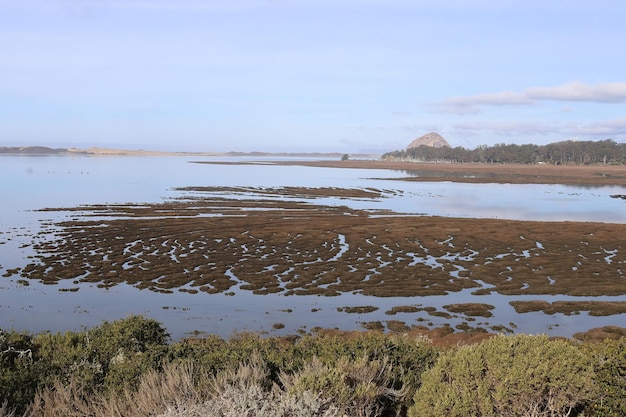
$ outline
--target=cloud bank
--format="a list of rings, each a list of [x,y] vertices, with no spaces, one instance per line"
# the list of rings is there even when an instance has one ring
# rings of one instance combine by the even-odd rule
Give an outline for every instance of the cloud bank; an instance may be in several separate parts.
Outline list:
[[[503,106],[532,105],[539,101],[587,102],[596,103],[621,103],[626,102],[626,82],[603,83],[594,85],[590,85],[580,82],[574,82],[557,86],[545,87],[531,87],[521,92],[507,91],[492,93],[484,93],[471,96],[461,96],[451,97],[440,102],[434,103],[435,111],[441,113],[464,114],[474,114],[482,112],[482,106]]]
[[[527,121],[517,122],[475,122],[457,123],[453,127],[457,134],[464,136],[478,136],[486,134],[484,133],[495,135],[499,137],[520,137],[543,136],[551,136],[555,135],[560,136],[564,139],[575,136],[580,137],[600,139],[612,138],[614,139],[626,137],[626,118],[618,118],[618,119],[586,123],[566,122]]]

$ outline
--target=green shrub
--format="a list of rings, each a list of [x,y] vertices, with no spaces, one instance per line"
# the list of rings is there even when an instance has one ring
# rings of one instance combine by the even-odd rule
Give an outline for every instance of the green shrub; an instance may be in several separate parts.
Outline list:
[[[87,332],[88,345],[93,355],[93,361],[101,365],[104,370],[104,389],[109,390],[119,390],[123,388],[136,386],[141,376],[149,370],[158,368],[162,363],[167,353],[169,336],[159,322],[139,316],[130,316],[129,318],[105,323]]]
[[[369,361],[379,361],[384,359],[389,365],[389,375],[395,381],[393,389],[405,388],[413,392],[419,385],[422,373],[433,366],[438,354],[436,349],[425,339],[416,340],[411,338],[398,335],[388,335],[377,332],[363,332],[346,337],[327,335],[316,337],[305,337],[293,346],[291,363],[282,368],[288,371],[297,371],[316,357],[324,364],[335,365],[340,361],[346,359],[355,361],[364,358]]]
[[[34,349],[31,336],[25,333],[11,331],[7,332],[0,330],[0,406],[8,412],[14,409],[21,413],[31,400],[37,388],[37,380],[35,370],[33,365],[35,360]]]
[[[214,334],[202,339],[174,343],[170,346],[168,360],[175,363],[193,362],[198,368],[211,375],[215,375],[226,370],[236,370],[240,364],[249,362],[252,357],[256,355],[263,361],[271,375],[276,374],[275,365],[281,362],[279,359],[285,350],[277,344],[275,338],[264,339],[254,334],[240,334],[227,341]]]
[[[388,361],[384,359],[371,361],[364,357],[356,360],[341,357],[335,365],[323,364],[319,359],[315,358],[301,370],[293,374],[281,374],[280,380],[289,394],[298,396],[312,392],[327,400],[345,414],[352,416],[364,417],[379,416],[384,411],[392,410],[397,399],[402,400],[406,394],[406,390],[397,390],[393,388],[394,382]]]
[[[433,366],[438,353],[426,339],[417,340],[399,335],[387,335],[376,332],[360,332],[346,335],[323,334],[318,336],[306,336],[289,347],[289,352],[282,355],[284,360],[280,367],[282,379],[291,374],[295,380],[290,383],[295,386],[296,391],[320,389],[328,395],[335,405],[349,409],[351,413],[371,413],[378,409],[392,415],[406,409],[411,402],[412,393],[418,388],[423,372]]]
[[[440,350],[424,340],[395,335],[361,332],[284,338],[242,334],[226,341],[214,335],[201,340],[170,343],[168,335],[158,322],[137,315],[122,320],[108,322],[89,330],[32,336],[25,333],[0,331],[0,417],[21,416],[26,411],[33,416],[153,416],[160,413],[165,417],[286,416],[333,416],[345,414],[352,416],[449,416],[554,415],[605,416],[626,415],[626,340],[581,344],[539,336],[494,337],[476,345]]]
[[[623,338],[619,340],[606,340],[600,343],[589,343],[584,345],[584,349],[591,358],[595,367],[595,378],[598,389],[597,396],[587,409],[588,414],[595,416],[626,416],[626,339]]]
[[[390,412],[394,412],[405,409],[410,405],[412,394],[419,386],[421,374],[434,365],[438,352],[425,340],[417,340],[406,337],[387,335],[380,333],[356,333],[342,336],[329,335],[307,336],[298,339],[262,338],[257,335],[247,334],[239,335],[227,342],[215,336],[202,340],[173,344],[171,351],[171,359],[176,362],[191,361],[206,372],[213,374],[229,369],[233,370],[256,354],[263,361],[267,375],[267,384],[283,384],[279,379],[285,375],[295,375],[308,368],[314,359],[324,368],[332,369],[343,363],[343,373],[347,372],[347,364],[356,368],[361,361],[377,364],[384,363],[385,379],[384,388],[393,392],[410,394],[398,397],[379,395],[385,409]],[[345,385],[335,384],[336,388]]]
[[[100,363],[96,361],[88,342],[87,332],[70,332],[63,333],[44,333],[34,336],[33,343],[36,347],[37,360],[36,367],[40,386],[50,385],[57,380],[63,383],[74,381],[86,389],[94,389],[102,384],[104,377],[104,369]]]
[[[157,321],[139,316],[130,316],[127,318],[102,324],[91,329],[80,332],[71,332],[52,334],[42,334],[35,337],[33,341],[36,347],[39,385],[48,385],[57,379],[63,382],[75,381],[87,392],[104,389],[113,389],[118,390],[137,384],[141,375],[151,369],[158,367],[167,353],[169,336],[161,325]]]
[[[15,409],[18,416],[34,398],[36,391],[57,383],[66,384],[71,382],[81,387],[81,392],[88,396],[103,389],[119,389],[136,385],[144,373],[161,365],[168,348],[168,335],[158,322],[138,316],[131,316],[125,319],[103,324],[90,330],[52,334],[43,333],[33,337],[25,333],[0,331],[0,403],[7,409]]]
[[[499,336],[485,340],[481,344],[461,347],[443,354],[432,369],[424,373],[422,385],[415,395],[414,404],[409,411],[409,417],[428,416],[487,416],[518,415],[539,416],[574,415],[596,395],[594,383],[594,371],[589,355],[584,354],[579,348],[564,340],[552,340],[545,336],[534,336],[520,335],[512,337]]]
[[[103,363],[108,363],[115,357],[121,353],[142,353],[156,346],[163,346],[167,344],[169,340],[169,336],[160,323],[155,320],[145,318],[141,316],[130,316],[127,318],[111,322],[106,322],[92,329],[87,332],[87,341],[90,347],[94,352],[96,359]]]

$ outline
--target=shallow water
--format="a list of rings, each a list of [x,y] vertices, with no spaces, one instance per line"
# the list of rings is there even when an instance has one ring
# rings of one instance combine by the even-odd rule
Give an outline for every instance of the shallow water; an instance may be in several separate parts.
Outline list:
[[[23,266],[32,253],[29,245],[42,224],[77,215],[77,213],[35,211],[47,207],[63,207],[107,203],[154,203],[195,193],[177,191],[175,187],[206,186],[375,188],[389,191],[380,199],[297,198],[321,205],[346,205],[356,209],[391,210],[403,213],[472,218],[476,217],[524,220],[589,221],[626,223],[626,202],[610,198],[610,194],[626,194],[626,187],[579,187],[555,185],[466,184],[447,182],[431,183],[373,179],[398,177],[398,172],[379,170],[360,170],[271,165],[217,165],[189,163],[198,160],[225,160],[221,158],[204,158],[166,157],[0,156],[0,190],[3,200],[0,222],[0,276],[8,269]],[[77,329],[134,314],[144,314],[163,322],[175,339],[196,331],[228,336],[234,331],[265,331],[281,334],[319,327],[359,328],[360,322],[371,321],[404,320],[407,324],[456,325],[468,319],[461,315],[451,319],[429,316],[426,312],[385,315],[391,307],[405,305],[432,306],[443,312],[442,305],[454,303],[475,302],[495,305],[494,317],[489,319],[477,318],[470,326],[502,325],[517,332],[540,333],[569,336],[575,332],[610,324],[623,325],[626,314],[593,318],[584,313],[574,316],[533,313],[517,314],[508,303],[513,300],[584,300],[579,298],[562,296],[505,296],[496,294],[476,296],[464,291],[445,296],[380,298],[346,293],[338,297],[259,295],[240,290],[234,296],[184,293],[160,294],[121,284],[108,289],[97,288],[94,284],[81,284],[78,292],[63,292],[58,289],[77,286],[68,282],[48,286],[32,281],[25,287],[14,277],[0,279],[0,327],[32,331]],[[337,312],[338,307],[376,305],[380,310],[364,314]],[[279,331],[271,330],[274,323],[282,323],[286,327]],[[606,297],[611,300],[625,301],[626,297]]]

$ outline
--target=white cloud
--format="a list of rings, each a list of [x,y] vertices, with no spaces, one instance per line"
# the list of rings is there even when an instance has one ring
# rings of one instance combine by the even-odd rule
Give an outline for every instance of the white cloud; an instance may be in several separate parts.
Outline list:
[[[574,82],[564,85],[552,87],[535,87],[527,89],[523,94],[532,100],[574,101],[581,101],[601,103],[620,103],[626,101],[626,82],[606,83],[599,84],[592,86],[579,82]]]
[[[493,135],[510,137],[525,136],[550,135],[563,128],[556,123],[544,122],[534,122],[474,122],[458,123],[453,126],[456,131],[462,134],[468,135],[493,134]]]
[[[462,136],[494,135],[500,137],[548,136],[562,137],[564,138],[574,136],[591,140],[611,138],[616,139],[626,139],[626,117],[617,119],[587,123],[579,123],[571,122],[567,123],[559,122],[532,121],[516,122],[475,122],[457,123],[453,127],[458,134]]]
[[[475,105],[453,104],[445,104],[435,104],[433,112],[436,113],[446,114],[467,115],[473,115],[482,113],[481,108]]]
[[[451,97],[434,104],[437,113],[474,114],[481,112],[481,106],[497,106],[530,105],[540,101],[590,102],[597,103],[621,103],[626,102],[626,82],[605,83],[590,85],[579,82],[571,83],[549,87],[531,87],[521,92],[509,91],[490,93],[484,93],[471,96],[461,96]]]
[[[504,91],[506,92],[490,93],[484,93],[472,96],[468,96],[452,97],[444,101],[444,103],[454,106],[465,106],[488,105],[512,105],[529,104],[533,101],[522,93],[519,93],[511,91]]]

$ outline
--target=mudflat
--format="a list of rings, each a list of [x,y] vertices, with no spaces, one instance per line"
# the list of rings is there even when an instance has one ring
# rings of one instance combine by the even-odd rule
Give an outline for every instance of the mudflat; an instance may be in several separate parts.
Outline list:
[[[596,165],[562,165],[540,164],[527,165],[517,164],[479,164],[425,163],[389,160],[303,160],[299,161],[276,161],[271,163],[278,165],[291,165],[336,168],[367,169],[381,169],[399,172],[395,177],[405,179],[409,181],[449,181],[471,183],[553,184],[600,185],[626,185],[626,166]],[[232,162],[201,162],[210,163],[230,164]],[[245,164],[255,164],[259,162],[245,162]],[[242,164],[240,161],[233,164]]]
[[[340,206],[319,206],[292,201],[259,199],[238,200],[216,197],[220,192],[234,189],[198,188],[197,193],[206,193],[206,197],[148,205],[103,205],[48,210],[80,211],[80,219],[55,224],[54,239],[41,239],[33,244],[38,254],[23,270],[12,272],[51,284],[60,280],[97,283],[104,288],[122,282],[157,292],[227,293],[234,291],[251,291],[256,294],[314,295],[335,296],[345,293],[358,293],[381,297],[441,295],[467,290],[478,296],[496,293],[508,295],[559,294],[590,297],[626,294],[625,242],[626,224],[517,221],[490,219],[471,219],[400,215],[396,213],[363,211]],[[376,190],[300,188],[284,190],[288,194],[354,196],[378,195]],[[595,303],[580,303],[580,309],[601,316],[604,310],[614,313],[623,312],[623,307],[600,301]],[[478,311],[467,315],[488,315],[490,310],[475,305],[450,307],[451,312]],[[534,303],[533,308],[551,311],[555,306]],[[568,305],[568,313],[577,310],[575,303]],[[516,306],[520,314],[531,309]]]
[[[325,187],[321,188],[299,187],[256,188],[242,187],[186,187],[193,197],[156,204],[126,204],[49,208],[43,211],[74,212],[71,220],[58,222],[33,239],[35,254],[25,267],[8,271],[5,275],[40,280],[50,285],[66,279],[77,285],[69,291],[79,291],[81,283],[94,283],[103,288],[126,283],[141,289],[164,293],[181,292],[231,295],[240,290],[260,295],[267,294],[337,296],[349,292],[381,297],[422,297],[468,292],[477,296],[494,294],[530,296],[525,302],[510,303],[523,321],[525,312],[577,314],[583,312],[598,316],[626,313],[625,302],[584,299],[599,296],[626,296],[626,224],[579,222],[549,222],[416,216],[384,211],[357,210],[342,206],[312,205],[284,198],[290,196],[377,199],[390,190]],[[268,163],[324,167],[390,170],[390,178],[402,177],[412,181],[437,181],[612,185],[626,185],[626,168],[619,166],[575,166],[456,164],[425,164],[383,161],[294,161],[246,162],[242,164]],[[384,314],[423,312],[438,317],[490,318],[494,313],[488,297],[476,303],[450,304],[439,310],[428,306],[398,305]],[[531,296],[558,295],[582,297],[580,301],[546,303]],[[388,319],[389,331],[404,331],[417,325]],[[368,306],[344,306],[343,312],[363,314],[375,307]],[[364,328],[380,328],[381,322],[363,322]],[[240,193],[248,195],[247,199],[223,198]]]

